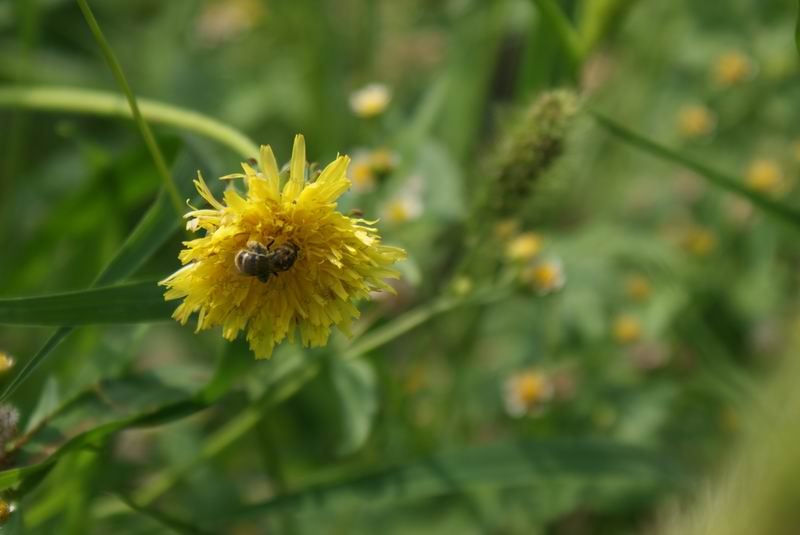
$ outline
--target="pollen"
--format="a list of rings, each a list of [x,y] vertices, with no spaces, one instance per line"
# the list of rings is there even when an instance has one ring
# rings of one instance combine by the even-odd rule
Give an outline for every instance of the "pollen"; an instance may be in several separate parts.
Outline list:
[[[346,174],[350,158],[341,155],[326,167],[313,182],[308,183],[304,138],[298,134],[295,139],[288,179],[284,181],[271,148],[262,145],[258,169],[242,163],[243,172],[227,176],[222,179],[242,179],[247,193],[242,195],[233,187],[227,188],[221,201],[215,198],[200,174],[194,184],[210,207],[187,212],[188,228],[202,236],[185,242],[179,258],[184,267],[159,283],[166,287],[166,300],[182,299],[172,317],[184,324],[197,312],[197,331],[220,326],[224,338],[233,341],[242,330],[257,358],[269,358],[275,346],[285,339],[295,341],[297,336],[304,347],[325,346],[334,326],[349,336],[351,323],[360,314],[355,302],[367,298],[373,290],[394,291],[384,279],[400,277],[392,265],[406,256],[401,248],[383,245],[377,231],[369,221],[344,215],[337,210],[336,200],[351,186]],[[297,258],[290,268],[263,281],[239,272],[235,264],[236,255],[252,241],[277,246],[290,242],[298,248]]]

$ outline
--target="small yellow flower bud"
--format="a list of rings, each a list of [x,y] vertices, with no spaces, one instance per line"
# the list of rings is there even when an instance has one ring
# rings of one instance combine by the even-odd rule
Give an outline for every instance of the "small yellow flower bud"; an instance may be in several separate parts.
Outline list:
[[[514,238],[507,246],[506,255],[511,261],[529,260],[535,257],[541,251],[542,245],[542,239],[540,235],[532,232],[525,232]]]

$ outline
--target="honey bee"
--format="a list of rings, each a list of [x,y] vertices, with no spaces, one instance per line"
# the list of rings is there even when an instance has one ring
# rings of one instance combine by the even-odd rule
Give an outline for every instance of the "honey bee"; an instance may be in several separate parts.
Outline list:
[[[238,271],[244,275],[257,277],[259,281],[266,283],[271,276],[288,270],[295,264],[299,251],[299,247],[293,243],[287,242],[270,251],[275,240],[271,240],[266,246],[256,240],[247,242],[246,248],[239,251],[235,257],[235,265]]]

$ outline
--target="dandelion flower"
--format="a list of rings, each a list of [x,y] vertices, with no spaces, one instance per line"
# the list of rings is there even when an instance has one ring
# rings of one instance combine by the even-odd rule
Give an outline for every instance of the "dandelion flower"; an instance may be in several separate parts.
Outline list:
[[[750,77],[753,71],[753,67],[749,58],[740,52],[732,51],[724,54],[719,57],[714,65],[713,72],[713,76],[717,83],[724,86],[729,86],[734,85],[743,81]]]
[[[747,170],[745,179],[747,186],[756,191],[763,193],[778,193],[782,190],[784,185],[783,174],[781,169],[775,161],[767,159],[759,159],[751,163]]]
[[[616,342],[623,345],[638,341],[641,337],[642,329],[641,324],[637,318],[628,314],[622,314],[615,319],[612,326],[612,333]]]
[[[529,260],[535,257],[542,250],[542,239],[540,235],[533,232],[526,232],[519,235],[510,241],[506,249],[506,256],[513,261],[520,261]]]
[[[556,258],[539,262],[523,270],[520,276],[523,282],[530,285],[537,294],[544,295],[560,290],[564,286],[566,279],[562,262]]]
[[[373,289],[392,290],[383,279],[400,276],[389,266],[405,257],[403,249],[382,245],[376,230],[366,220],[347,217],[336,210],[336,199],[351,186],[346,174],[349,158],[341,155],[323,170],[313,183],[306,182],[305,140],[299,134],[295,139],[288,180],[282,187],[277,163],[270,147],[261,147],[259,171],[243,163],[244,174],[229,175],[223,179],[243,178],[247,189],[246,197],[231,188],[225,191],[223,202],[216,200],[200,174],[194,184],[211,207],[189,211],[187,229],[205,231],[202,237],[185,242],[179,258],[185,267],[159,283],[167,287],[165,299],[184,299],[172,316],[185,325],[193,312],[198,312],[197,331],[220,325],[225,339],[233,340],[242,329],[257,358],[269,358],[275,345],[287,338],[292,341],[297,333],[303,346],[321,346],[327,343],[333,325],[348,335],[352,320],[360,315],[354,302],[368,297]],[[280,269],[253,277],[239,270],[237,259],[242,251],[285,260],[287,252],[294,252],[294,261],[281,263]]]
[[[506,410],[511,417],[520,417],[527,414],[534,415],[541,413],[545,403],[552,398],[554,391],[553,385],[548,377],[540,371],[534,370],[528,370],[510,376],[504,383],[504,402]]]
[[[678,125],[682,134],[687,137],[696,137],[708,135],[714,130],[716,119],[710,110],[704,106],[698,105],[690,105],[682,108],[679,113],[678,120]]]
[[[356,91],[350,95],[350,107],[357,116],[364,118],[373,118],[383,113],[387,107],[391,99],[391,93],[389,89],[386,85],[378,83],[372,83]]]

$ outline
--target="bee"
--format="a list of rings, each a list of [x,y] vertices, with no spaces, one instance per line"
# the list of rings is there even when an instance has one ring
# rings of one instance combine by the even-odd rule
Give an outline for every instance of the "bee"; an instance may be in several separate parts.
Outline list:
[[[235,265],[238,271],[244,275],[257,277],[259,281],[266,283],[271,276],[288,270],[293,266],[299,253],[299,247],[293,243],[287,242],[270,251],[270,249],[274,242],[274,238],[266,246],[257,241],[248,241],[245,249],[240,250],[235,257]]]

